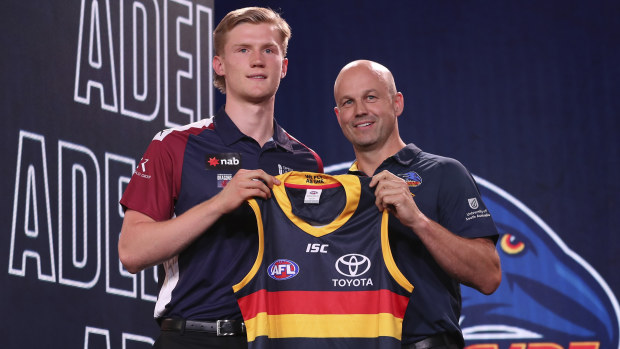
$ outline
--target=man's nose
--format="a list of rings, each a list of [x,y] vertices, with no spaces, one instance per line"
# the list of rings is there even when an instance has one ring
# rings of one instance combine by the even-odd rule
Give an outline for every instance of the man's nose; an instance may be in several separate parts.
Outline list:
[[[361,102],[357,102],[359,103],[355,103],[355,115],[358,116],[367,115],[367,109],[365,103]]]
[[[263,53],[260,51],[254,51],[251,55],[251,66],[254,67],[263,67],[264,65],[264,60]]]

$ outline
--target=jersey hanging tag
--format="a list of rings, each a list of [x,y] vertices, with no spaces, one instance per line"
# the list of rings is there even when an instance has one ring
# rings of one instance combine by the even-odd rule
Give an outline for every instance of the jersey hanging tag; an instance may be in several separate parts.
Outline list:
[[[322,191],[322,189],[306,189],[306,194],[304,199],[304,203],[307,204],[319,204],[320,202],[320,198]]]

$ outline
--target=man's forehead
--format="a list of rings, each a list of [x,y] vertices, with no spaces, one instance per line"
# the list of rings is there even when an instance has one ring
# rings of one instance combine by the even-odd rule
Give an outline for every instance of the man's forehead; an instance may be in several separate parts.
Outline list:
[[[336,86],[336,93],[341,94],[366,94],[372,92],[378,93],[388,88],[384,79],[368,70],[361,70],[357,71],[351,70],[342,74]]]
[[[227,42],[228,43],[234,42],[235,44],[241,42],[246,42],[265,41],[265,33],[270,33],[268,41],[272,41],[280,45],[281,37],[275,25],[267,23],[240,23],[229,31],[226,36]]]

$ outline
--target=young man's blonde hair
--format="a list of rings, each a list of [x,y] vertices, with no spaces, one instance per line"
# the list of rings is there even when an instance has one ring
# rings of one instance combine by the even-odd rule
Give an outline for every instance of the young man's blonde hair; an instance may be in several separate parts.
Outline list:
[[[226,41],[226,34],[238,25],[243,23],[258,24],[265,23],[275,25],[281,36],[281,46],[283,57],[286,57],[288,42],[291,36],[291,29],[287,22],[276,12],[269,8],[255,7],[247,7],[229,12],[221,21],[215,29],[213,35],[215,51],[215,55],[219,56],[223,54],[224,48]],[[225,94],[226,84],[224,76],[215,74],[214,81],[214,86],[218,88],[221,92]]]

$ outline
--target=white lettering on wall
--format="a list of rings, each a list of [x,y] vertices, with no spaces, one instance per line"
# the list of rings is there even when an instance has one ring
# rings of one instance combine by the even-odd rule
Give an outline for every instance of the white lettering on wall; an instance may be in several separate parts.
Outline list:
[[[51,161],[58,164],[58,230],[55,241],[52,223],[50,192],[46,140],[44,136],[22,130],[19,135],[17,163],[15,173],[15,188],[13,200],[13,215],[8,273],[20,277],[31,276],[36,266],[36,276],[38,280],[58,283],[67,286],[90,290],[100,284],[102,264],[105,263],[105,289],[107,293],[154,302],[156,298],[157,280],[156,268],[149,268],[136,275],[129,274],[122,266],[118,258],[117,244],[123,217],[123,211],[118,203],[136,165],[136,161],[128,157],[110,153],[104,153],[105,176],[102,184],[99,161],[94,152],[85,146],[62,140],[58,141],[58,161]],[[102,243],[101,224],[105,224],[105,243]],[[140,277],[140,293],[137,287],[137,277]]]
[[[213,115],[212,61],[212,38],[213,16],[212,9],[187,0],[120,0],[119,29],[112,27],[112,17],[109,0],[82,0],[76,58],[74,90],[74,101],[145,121],[153,121],[160,113],[162,82],[163,73],[164,107],[165,127],[174,127],[187,124]],[[120,109],[117,102],[117,90],[120,90]],[[161,64],[161,46],[163,46],[163,70]],[[117,64],[120,68],[117,86]],[[98,91],[99,99],[91,98]],[[115,47],[119,53],[115,55]]]

